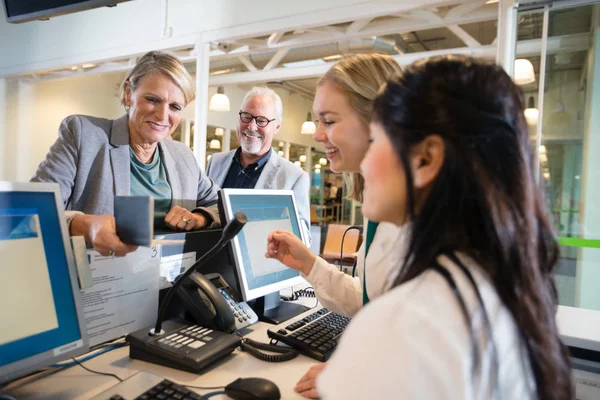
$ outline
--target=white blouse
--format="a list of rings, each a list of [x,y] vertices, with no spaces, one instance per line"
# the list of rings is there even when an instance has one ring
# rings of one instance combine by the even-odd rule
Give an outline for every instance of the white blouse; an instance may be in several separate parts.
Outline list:
[[[317,389],[323,399],[493,399],[490,389],[492,358],[491,346],[480,346],[481,361],[479,373],[472,374],[473,356],[470,335],[461,308],[447,281],[437,271],[427,271],[418,277],[391,290],[368,304],[355,316],[343,335],[338,347],[317,382]],[[500,300],[492,284],[474,261],[467,257],[459,256],[473,276],[480,292],[492,327],[493,338],[498,354],[498,399],[536,399],[533,379],[528,358],[512,316]],[[482,314],[473,289],[463,272],[446,257],[442,255],[437,261],[450,272],[466,303],[479,339],[482,331]]]
[[[317,258],[309,275],[304,276],[313,287],[318,299],[323,306],[334,312],[347,316],[354,316],[363,305],[363,282],[365,259],[365,240],[358,251],[356,274],[355,278],[339,270],[339,267],[328,263],[320,257]],[[397,226],[393,224],[384,222],[379,224],[372,242],[366,259],[367,271],[367,293],[371,301],[386,291],[392,283],[393,278],[398,274],[397,270],[401,265],[399,258],[403,251],[407,228]]]

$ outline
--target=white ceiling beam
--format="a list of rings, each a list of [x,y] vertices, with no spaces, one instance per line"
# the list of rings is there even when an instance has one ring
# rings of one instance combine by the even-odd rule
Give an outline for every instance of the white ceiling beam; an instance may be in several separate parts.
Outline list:
[[[422,21],[430,21],[428,22],[438,21],[442,19],[441,17],[433,12],[425,10],[414,10],[405,15],[405,18]]]
[[[363,19],[352,22],[346,29],[345,33],[347,34],[351,34],[359,32],[369,24],[373,19],[371,18],[366,18],[368,19]]]
[[[469,47],[478,47],[482,44],[472,36],[461,27],[457,24],[453,24],[448,26],[447,28],[461,40]]]
[[[374,21],[358,32],[337,36],[334,40],[341,41],[356,39],[366,37],[379,36],[412,31],[418,31],[428,29],[433,29],[455,24],[457,25],[494,20],[497,18],[497,7],[482,7],[469,15],[453,18],[443,19],[432,12],[426,11],[430,19],[435,16],[438,19],[434,21],[430,20],[426,21],[407,20],[403,23],[399,23],[395,20]],[[238,54],[249,54],[252,52],[262,52],[275,49],[304,47],[330,43],[332,42],[332,38],[320,33],[305,33],[303,34],[293,35],[285,39],[270,47],[261,48],[257,47]],[[224,55],[215,55],[212,59],[221,59],[232,58],[231,53]]]
[[[335,62],[321,65],[301,68],[275,68],[268,71],[260,70],[255,71],[220,75],[210,77],[210,85],[242,84],[264,82],[272,80],[285,80],[321,77]],[[547,54],[584,51],[592,47],[592,39],[589,33],[582,33],[548,38],[547,47]],[[466,54],[493,59],[496,51],[495,44],[472,48],[468,47],[459,49],[447,49],[435,51],[418,53],[412,53],[394,56],[399,63],[406,65],[422,58],[445,54]],[[81,73],[73,71],[65,71],[59,75],[51,73],[35,73],[40,80],[50,80],[59,78],[101,74],[111,72],[130,70],[129,60],[124,62],[111,62],[102,64],[97,67],[88,69]],[[520,57],[527,57],[539,55],[541,50],[541,40],[535,39],[533,40],[521,41],[517,43],[516,54]],[[34,74],[30,72],[21,76],[26,80]]]
[[[49,71],[85,63],[101,64],[108,61],[117,60],[134,56],[141,56],[149,51],[156,50],[172,51],[193,46],[198,37],[198,33],[180,36],[167,38],[155,41],[148,40],[142,44],[138,43],[134,44],[115,47],[93,53],[81,52],[76,55],[62,58],[54,58],[42,61],[5,67],[0,69],[0,77],[7,77],[33,73],[44,73]]]
[[[468,14],[478,9],[486,4],[486,0],[482,0],[478,1],[473,1],[458,5],[449,10],[445,17],[446,18],[454,18],[463,16]]]
[[[547,41],[547,54],[552,54],[574,52],[585,51],[590,49],[592,45],[592,36],[588,33],[580,33],[582,34],[562,35],[564,36],[549,37]],[[539,56],[541,53],[541,39],[534,39],[532,40],[517,41],[516,52],[517,57],[526,57]]]
[[[268,40],[251,38],[243,38],[245,39],[240,39],[236,40],[236,43],[239,43],[244,44],[249,46],[266,47],[268,46]]]
[[[238,59],[249,71],[254,72],[258,70],[257,67],[245,56],[241,55],[236,57],[238,58]]]
[[[284,35],[287,32],[285,31],[280,31],[278,32],[272,33],[267,40],[267,46],[269,47],[278,43]]]
[[[345,32],[342,28],[330,26],[322,26],[318,27],[315,27],[303,29],[308,32],[312,32],[330,34],[337,35],[345,33]]]
[[[297,15],[233,27],[204,32],[198,39],[198,43],[210,42],[212,40],[220,41],[225,39],[230,40],[247,37],[265,36],[277,31],[294,29],[300,30],[312,27],[337,24],[352,21],[359,19],[372,18],[406,12],[420,7],[440,5],[461,4],[464,0],[447,1],[433,0],[420,0],[419,5],[415,2],[395,1],[383,1],[362,3],[333,9],[329,12],[322,10],[316,12]]]
[[[210,77],[209,84],[213,86],[251,84],[275,80],[290,80],[316,78],[322,76],[336,62],[331,62],[315,66],[299,68],[275,68],[269,71],[263,71],[229,74]],[[414,53],[392,56],[402,65],[407,65],[420,59],[447,54],[461,54],[490,59],[494,59],[496,55],[496,45],[486,45],[473,48],[469,47],[454,49],[445,49],[426,52]],[[588,33],[547,38],[547,54],[555,54],[559,52],[582,51],[591,48],[591,37]],[[541,39],[517,42],[516,54],[520,57],[539,55],[541,50]]]
[[[279,63],[283,58],[288,53],[289,49],[285,48],[278,50],[271,59],[265,66],[263,70],[267,71],[272,69],[278,65]]]

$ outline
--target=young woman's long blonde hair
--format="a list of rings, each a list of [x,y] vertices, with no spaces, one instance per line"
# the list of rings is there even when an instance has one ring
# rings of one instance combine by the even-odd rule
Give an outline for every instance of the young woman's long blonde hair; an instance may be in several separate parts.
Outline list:
[[[350,105],[354,109],[362,123],[368,127],[371,121],[374,101],[381,86],[394,74],[401,72],[401,67],[391,56],[379,54],[361,54],[347,57],[334,65],[319,81],[317,85],[332,84],[344,93]],[[343,173],[349,194],[348,198],[357,201],[362,201],[362,193],[364,186],[364,181],[362,175],[358,173]]]

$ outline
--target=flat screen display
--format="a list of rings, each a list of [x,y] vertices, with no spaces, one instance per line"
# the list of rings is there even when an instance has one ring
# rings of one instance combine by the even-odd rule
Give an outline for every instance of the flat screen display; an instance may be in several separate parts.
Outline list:
[[[2,0],[6,16],[7,22],[18,23],[39,19],[45,19],[56,16],[94,8],[98,7],[114,5],[128,0]]]

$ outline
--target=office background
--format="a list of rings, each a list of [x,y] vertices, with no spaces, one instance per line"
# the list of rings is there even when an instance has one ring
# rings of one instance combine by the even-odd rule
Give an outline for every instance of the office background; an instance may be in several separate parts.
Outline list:
[[[310,110],[317,77],[344,54],[378,52],[392,54],[403,64],[435,54],[460,53],[494,59],[511,68],[515,59],[529,60],[529,64],[513,73],[525,78],[521,83],[528,105],[531,137],[538,156],[539,177],[561,242],[561,258],[556,277],[562,305],[600,311],[600,211],[596,205],[600,196],[598,183],[600,135],[599,113],[594,111],[600,102],[600,3],[580,0],[571,1],[537,2],[547,6],[529,8],[533,1],[520,2],[519,11],[510,11],[514,1],[356,0],[309,0],[298,2],[279,1],[139,0],[15,26],[0,20],[0,180],[27,181],[56,138],[59,122],[67,115],[77,113],[113,118],[123,114],[118,99],[118,86],[138,56],[153,48],[175,52],[196,77],[199,100],[186,107],[184,120],[173,138],[191,146],[201,166],[212,153],[236,148],[237,111],[245,92],[254,85],[267,85],[281,94],[284,105],[284,123],[273,144],[276,150],[311,174],[311,196],[316,226],[333,222],[362,223],[359,204],[346,200],[336,202],[328,196],[326,183],[342,188],[340,178],[319,162],[324,155],[322,146],[299,131]],[[229,112],[207,111],[209,100],[219,86],[223,86],[231,104]]]

